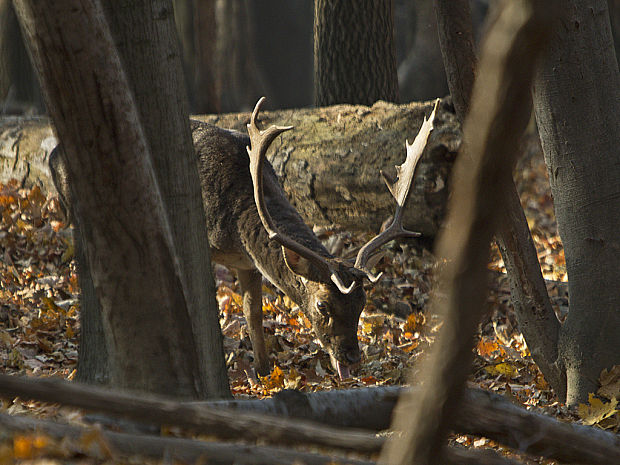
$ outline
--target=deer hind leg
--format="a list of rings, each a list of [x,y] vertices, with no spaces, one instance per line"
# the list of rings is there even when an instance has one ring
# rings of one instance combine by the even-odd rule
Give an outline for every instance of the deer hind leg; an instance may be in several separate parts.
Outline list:
[[[266,348],[262,322],[263,322],[262,303],[262,276],[257,270],[238,270],[237,274],[241,287],[243,299],[243,311],[248,326],[250,338],[254,354],[254,362],[257,372],[262,376],[266,376],[270,371],[270,364]]]

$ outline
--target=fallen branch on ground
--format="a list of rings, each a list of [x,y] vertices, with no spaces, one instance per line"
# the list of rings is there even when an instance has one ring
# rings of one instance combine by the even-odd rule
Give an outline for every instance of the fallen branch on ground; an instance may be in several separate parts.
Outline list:
[[[138,421],[181,426],[222,438],[231,439],[261,440],[284,444],[315,444],[360,452],[377,452],[384,440],[359,430],[343,431],[342,427],[371,429],[375,431],[388,428],[393,408],[403,387],[385,387],[312,393],[285,391],[270,399],[197,402],[182,403],[160,398],[140,396],[72,383],[57,379],[28,378],[0,375],[0,395],[36,399],[116,415]],[[478,389],[466,389],[461,409],[451,428],[456,431],[485,437],[528,454],[539,455],[566,462],[596,464],[620,463],[620,437],[592,427],[565,423],[538,413],[528,411],[512,403],[501,396]],[[328,442],[323,439],[333,431],[339,433]],[[283,439],[276,433],[291,428]],[[306,420],[332,425],[328,429]],[[366,447],[355,448],[355,444],[366,441]],[[282,417],[301,418],[305,421],[287,419]],[[343,444],[337,444],[343,438]]]

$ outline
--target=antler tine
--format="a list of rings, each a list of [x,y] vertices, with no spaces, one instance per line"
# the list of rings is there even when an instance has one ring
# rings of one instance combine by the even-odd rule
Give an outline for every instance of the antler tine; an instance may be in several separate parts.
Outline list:
[[[274,240],[282,246],[295,252],[330,273],[332,280],[342,293],[347,294],[351,292],[356,283],[352,283],[349,287],[345,286],[332,265],[322,256],[280,232],[268,211],[264,199],[262,169],[267,150],[275,138],[283,132],[293,129],[293,126],[282,127],[273,125],[262,132],[258,127],[256,121],[265,97],[261,97],[257,103],[251,116],[250,122],[247,126],[252,148],[247,147],[247,151],[250,158],[250,171],[253,181],[255,202],[262,223],[268,233],[270,239]]]
[[[421,233],[405,230],[402,225],[402,216],[408,200],[411,186],[417,165],[423,153],[431,131],[439,102],[438,98],[428,121],[425,117],[422,127],[411,146],[406,140],[407,158],[402,165],[396,166],[397,174],[397,180],[389,179],[382,171],[381,174],[388,188],[397,202],[394,218],[389,226],[385,230],[363,246],[358,253],[355,263],[355,267],[364,272],[371,282],[376,282],[382,274],[375,276],[365,267],[371,255],[377,248],[398,237],[419,237]]]

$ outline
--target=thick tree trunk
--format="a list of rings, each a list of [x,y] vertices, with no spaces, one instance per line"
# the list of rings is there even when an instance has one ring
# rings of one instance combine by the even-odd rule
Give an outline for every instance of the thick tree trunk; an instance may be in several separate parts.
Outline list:
[[[210,255],[200,185],[189,124],[187,120],[188,108],[187,99],[183,92],[184,86],[180,55],[170,0],[133,0],[125,2],[114,0],[103,0],[104,10],[125,71],[136,101],[137,107],[149,145],[155,173],[171,228],[180,264],[192,331],[197,345],[201,375],[195,382],[203,384],[198,391],[209,397],[221,397],[230,395],[219,324],[219,311],[215,298],[215,289],[210,262]]]
[[[554,12],[554,4],[541,0],[525,2],[506,2],[499,17],[485,39],[479,71],[473,91],[471,108],[464,129],[466,155],[457,159],[446,227],[438,241],[437,256],[447,260],[437,279],[438,294],[431,302],[431,312],[443,315],[444,323],[430,354],[418,371],[425,375],[423,390],[416,395],[410,393],[401,397],[394,417],[393,428],[404,432],[402,436],[390,438],[382,452],[380,464],[441,464],[441,452],[446,434],[461,401],[461,394],[470,371],[473,336],[485,309],[489,244],[498,221],[497,212],[501,206],[504,174],[511,171],[518,153],[519,142],[530,118],[531,110],[530,88],[536,60],[543,46],[550,19]]]
[[[378,174],[380,169],[389,170],[404,160],[404,139],[411,139],[421,125],[424,113],[430,110],[431,104],[412,103],[405,105],[378,104],[372,107],[354,106],[339,106],[315,109],[291,110],[261,113],[264,124],[292,124],[296,128],[281,136],[282,143],[268,155],[283,183],[286,193],[309,224],[328,225],[335,224],[352,231],[376,232],[384,220],[393,213],[393,199]],[[405,218],[405,227],[419,231],[430,238],[434,237],[440,227],[444,214],[449,174],[461,140],[460,128],[450,107],[440,105],[426,153],[420,162]],[[23,179],[26,184],[40,184],[44,190],[50,185],[47,156],[56,143],[46,119],[26,120],[5,119],[0,121],[0,183],[12,178]],[[247,113],[199,116],[195,118],[224,127],[245,132],[249,117]]]
[[[378,100],[393,102],[398,101],[398,83],[393,33],[392,0],[315,0],[314,24],[315,101],[317,106],[323,106],[344,103],[371,105]]]
[[[534,87],[536,116],[550,179],[559,231],[564,245],[569,281],[570,312],[560,332],[559,355],[565,366],[567,378],[567,400],[570,405],[586,400],[588,392],[596,392],[600,371],[620,363],[620,294],[617,289],[620,282],[620,244],[618,240],[620,225],[620,76],[612,41],[606,0],[574,0],[567,3],[561,16],[554,22],[550,53],[541,65]]]
[[[111,381],[116,386],[190,398],[204,397],[206,381],[184,292],[183,281],[159,189],[153,174],[150,153],[130,89],[99,2],[66,0],[51,3],[39,0],[21,0],[14,3],[41,81],[48,106],[66,151],[67,167],[75,194],[75,210],[81,224],[90,225],[81,228],[87,257],[92,267],[93,282],[101,304],[110,359]]]

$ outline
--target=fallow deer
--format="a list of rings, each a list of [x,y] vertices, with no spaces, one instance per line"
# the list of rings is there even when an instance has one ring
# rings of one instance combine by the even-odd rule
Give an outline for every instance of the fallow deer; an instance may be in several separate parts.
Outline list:
[[[386,183],[397,203],[393,221],[387,229],[360,249],[354,265],[331,255],[289,202],[272,167],[265,157],[268,148],[278,135],[293,128],[272,126],[264,131],[258,130],[257,119],[264,97],[256,105],[248,125],[249,137],[238,132],[221,129],[205,123],[191,122],[194,142],[199,159],[199,168],[213,260],[236,270],[243,297],[243,310],[246,318],[258,373],[269,373],[270,366],[263,336],[261,274],[298,304],[308,318],[320,343],[329,355],[333,366],[341,378],[349,376],[349,368],[359,363],[361,356],[357,339],[358,320],[365,304],[365,295],[362,284],[365,277],[374,283],[378,278],[368,270],[369,258],[377,248],[398,237],[417,237],[419,233],[403,230],[402,217],[417,163],[421,156],[432,128],[436,107],[421,129],[413,144],[406,144],[408,158],[397,170],[397,180],[389,179],[382,173]]]

